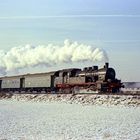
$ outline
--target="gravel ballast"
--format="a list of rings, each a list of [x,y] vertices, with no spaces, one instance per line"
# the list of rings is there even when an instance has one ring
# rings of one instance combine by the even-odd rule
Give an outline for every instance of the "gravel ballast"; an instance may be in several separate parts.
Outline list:
[[[27,101],[44,102],[53,102],[53,101],[69,103],[71,104],[73,103],[87,105],[116,105],[133,106],[140,106],[140,96],[136,95],[101,95],[95,94],[97,95],[91,94],[15,94],[5,93],[1,93],[0,95],[0,99],[7,99],[22,100]]]

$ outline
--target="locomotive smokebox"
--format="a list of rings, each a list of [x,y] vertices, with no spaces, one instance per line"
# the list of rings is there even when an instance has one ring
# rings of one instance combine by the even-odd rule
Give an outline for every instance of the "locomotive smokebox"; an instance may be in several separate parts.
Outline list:
[[[105,63],[104,68],[108,69],[109,67],[109,63]]]

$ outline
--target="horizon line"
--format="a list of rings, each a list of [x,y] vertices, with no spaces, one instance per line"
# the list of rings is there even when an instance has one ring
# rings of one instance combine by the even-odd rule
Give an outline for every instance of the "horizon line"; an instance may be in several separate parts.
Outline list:
[[[101,15],[52,15],[48,16],[50,15],[46,16],[1,16],[0,19],[43,19],[47,18],[45,19],[50,18],[77,18],[84,17],[82,18],[95,17],[126,17],[135,18],[139,18],[140,16],[140,15],[136,15],[135,13],[135,15],[131,14],[105,14],[107,15],[101,14],[103,15],[99,14]]]

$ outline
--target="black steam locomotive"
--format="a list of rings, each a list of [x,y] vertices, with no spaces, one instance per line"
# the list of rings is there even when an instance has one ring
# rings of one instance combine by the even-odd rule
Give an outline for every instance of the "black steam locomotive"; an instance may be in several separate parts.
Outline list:
[[[90,93],[107,92],[111,92],[116,93],[114,92],[119,92],[120,88],[123,87],[123,86],[120,80],[116,79],[116,74],[114,69],[113,68],[109,68],[109,64],[107,63],[106,63],[103,68],[98,69],[98,66],[88,67],[86,67],[82,70],[77,68],[58,70],[58,71],[43,73],[28,74],[15,76],[11,76],[1,77],[0,80],[0,90],[3,91],[11,91],[16,92],[14,91],[23,92],[28,92],[49,93]]]

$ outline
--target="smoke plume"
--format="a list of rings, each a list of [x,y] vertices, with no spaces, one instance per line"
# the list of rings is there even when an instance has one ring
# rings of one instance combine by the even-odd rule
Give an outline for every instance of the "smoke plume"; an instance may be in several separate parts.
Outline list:
[[[18,69],[26,68],[40,65],[42,64],[48,66],[58,65],[60,64],[78,62],[89,61],[93,62],[98,61],[104,61],[104,62],[108,61],[107,55],[105,51],[101,49],[97,48],[94,48],[91,46],[83,44],[80,44],[76,42],[72,42],[68,40],[65,40],[63,45],[62,46],[52,45],[54,44],[49,44],[46,46],[36,46],[36,47],[29,45],[27,45],[23,47],[15,47],[8,51],[9,52],[5,52],[2,50],[0,50],[0,73],[5,75],[8,71],[12,71]]]

